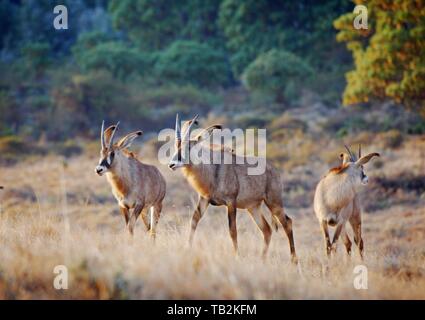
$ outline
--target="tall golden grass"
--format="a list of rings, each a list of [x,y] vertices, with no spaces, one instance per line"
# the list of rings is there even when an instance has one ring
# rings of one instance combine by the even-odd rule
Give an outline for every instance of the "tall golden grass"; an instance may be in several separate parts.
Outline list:
[[[310,207],[287,207],[286,212],[293,218],[295,240],[299,258],[298,267],[290,263],[287,239],[281,228],[273,234],[270,250],[266,261],[261,258],[262,236],[245,212],[238,214],[239,257],[234,255],[227,227],[226,208],[210,207],[197,230],[193,247],[187,245],[190,216],[195,195],[179,173],[171,173],[165,166],[159,165],[168,183],[166,201],[155,243],[150,239],[139,220],[133,239],[129,235],[104,177],[97,177],[93,171],[97,158],[85,155],[64,162],[62,158],[52,156],[27,160],[12,167],[0,169],[1,184],[6,188],[0,192],[1,213],[0,220],[0,298],[5,299],[184,299],[425,299],[425,210],[423,197],[415,201],[403,202],[364,215],[365,260],[361,261],[355,249],[352,257],[347,257],[341,242],[336,256],[329,259],[325,257],[320,229]],[[391,154],[392,160],[382,167],[369,170],[370,179],[389,170],[396,171],[398,167],[411,165],[416,171],[420,170],[420,162],[412,157],[420,141],[414,141],[403,149]],[[53,285],[54,276],[53,270],[56,265],[66,265],[69,273],[68,290],[56,290]],[[368,270],[368,290],[357,290],[354,286],[354,266],[364,264]],[[300,178],[318,180],[323,173],[324,165],[318,164],[315,172]],[[284,178],[291,179],[291,173],[285,173]],[[270,219],[269,213],[265,210],[266,217]]]

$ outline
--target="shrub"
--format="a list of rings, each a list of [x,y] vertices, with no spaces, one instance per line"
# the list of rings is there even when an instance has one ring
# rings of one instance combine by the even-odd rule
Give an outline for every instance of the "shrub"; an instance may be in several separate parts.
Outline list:
[[[75,56],[81,56],[85,52],[93,49],[98,45],[102,43],[109,42],[113,40],[111,36],[103,32],[95,31],[91,32],[87,32],[83,33],[79,36],[77,41],[75,45],[73,46],[72,51]]]
[[[160,54],[155,66],[157,74],[161,81],[167,81],[178,84],[191,84],[202,87],[215,87],[226,86],[229,82],[230,76],[230,69],[226,57],[223,52],[210,47],[206,44],[202,44],[194,41],[176,41]]]
[[[117,79],[125,80],[130,76],[136,74],[142,75],[151,74],[152,68],[154,61],[155,55],[141,52],[136,49],[127,47],[124,43],[118,42],[106,42],[104,43],[100,43],[86,50],[81,50],[81,47],[77,47],[74,51],[76,59],[79,65],[84,71],[99,70],[107,70]]]
[[[272,95],[277,101],[282,102],[286,101],[288,102],[293,101],[299,90],[301,83],[306,81],[313,72],[310,66],[299,57],[287,51],[273,49],[265,53],[261,54],[247,67],[243,73],[242,78],[244,84],[247,89],[253,92],[257,91]]]
[[[74,135],[87,136],[98,135],[98,127],[104,119],[106,123],[116,122],[118,119],[127,125],[136,122],[144,107],[135,104],[132,96],[129,91],[129,86],[126,86],[121,82],[115,79],[107,71],[98,71],[96,72],[91,72],[86,75],[75,75],[69,79],[64,83],[58,83],[54,85],[51,91],[53,109],[49,115],[48,138],[54,140],[65,139]]]

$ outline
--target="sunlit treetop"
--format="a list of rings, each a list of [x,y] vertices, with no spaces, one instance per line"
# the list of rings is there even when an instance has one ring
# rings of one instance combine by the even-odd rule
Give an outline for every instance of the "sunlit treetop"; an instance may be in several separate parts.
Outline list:
[[[343,104],[348,105],[377,100],[391,100],[408,108],[415,109],[425,115],[425,0],[376,0],[366,1],[354,0],[355,4],[365,4],[368,10],[368,30],[358,30],[353,27],[354,13],[348,13],[334,21],[335,28],[339,30],[337,41],[347,42],[347,47],[353,54],[355,69],[346,73],[347,85],[343,95]]]

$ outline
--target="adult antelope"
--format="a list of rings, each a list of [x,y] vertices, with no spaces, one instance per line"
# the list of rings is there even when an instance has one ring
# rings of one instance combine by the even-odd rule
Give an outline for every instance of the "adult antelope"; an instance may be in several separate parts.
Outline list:
[[[112,192],[118,202],[120,210],[125,219],[126,225],[130,233],[133,234],[134,227],[138,217],[141,213],[146,229],[150,232],[151,236],[155,237],[156,228],[162,208],[162,202],[166,192],[166,184],[164,178],[156,167],[142,163],[138,160],[134,154],[127,149],[132,143],[134,139],[142,135],[142,130],[127,134],[116,143],[114,143],[114,138],[119,123],[111,126],[104,130],[104,121],[101,130],[101,147],[99,164],[95,168],[96,173],[100,176],[106,174],[107,180],[112,188]],[[147,214],[149,209],[151,209],[151,216],[149,221]]]
[[[360,255],[363,259],[363,241],[361,233],[361,214],[360,201],[357,192],[359,185],[366,185],[369,178],[365,175],[363,166],[367,163],[375,156],[379,156],[379,153],[371,153],[365,156],[361,157],[361,146],[359,145],[358,157],[346,146],[348,153],[341,153],[342,164],[338,167],[331,169],[326,176],[321,179],[316,188],[314,199],[314,208],[315,214],[321,226],[324,237],[327,256],[336,251],[336,244],[341,233],[344,235],[344,243],[348,254],[351,254],[351,242],[345,229],[347,220],[352,227],[354,235],[354,240],[359,250]],[[330,240],[328,226],[336,227],[332,243]]]
[[[181,168],[185,177],[198,194],[198,202],[192,216],[189,242],[192,243],[195,231],[198,224],[209,204],[216,206],[227,206],[229,230],[235,252],[238,250],[236,219],[237,209],[247,209],[253,219],[263,234],[264,242],[263,257],[266,256],[271,238],[272,229],[263,215],[260,208],[263,201],[272,213],[272,217],[282,225],[288,237],[292,261],[296,263],[296,255],[292,227],[292,220],[284,213],[282,195],[282,184],[279,173],[270,163],[266,163],[265,173],[258,175],[248,175],[249,164],[244,161],[236,161],[237,155],[229,149],[215,145],[207,144],[198,145],[203,142],[203,137],[212,135],[214,129],[221,129],[221,125],[214,125],[207,128],[197,135],[193,140],[190,136],[192,127],[197,121],[198,115],[183,124],[183,130],[181,130],[179,118],[177,114],[175,129],[175,152],[169,164],[169,168],[173,170]],[[215,164],[211,161],[203,161],[193,162],[189,154],[194,147],[200,148],[198,152],[209,155],[210,159],[220,158],[223,153],[228,153],[232,160],[231,164]]]

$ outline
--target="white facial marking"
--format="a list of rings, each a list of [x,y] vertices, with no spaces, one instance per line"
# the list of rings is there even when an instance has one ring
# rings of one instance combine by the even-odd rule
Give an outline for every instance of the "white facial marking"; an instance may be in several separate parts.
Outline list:
[[[97,167],[96,165],[95,171],[100,177],[106,170],[107,172],[107,168],[104,166],[98,165]]]
[[[168,167],[172,170],[174,171],[175,170],[178,168],[179,168],[183,167],[183,163],[175,160],[174,159],[170,161]]]

